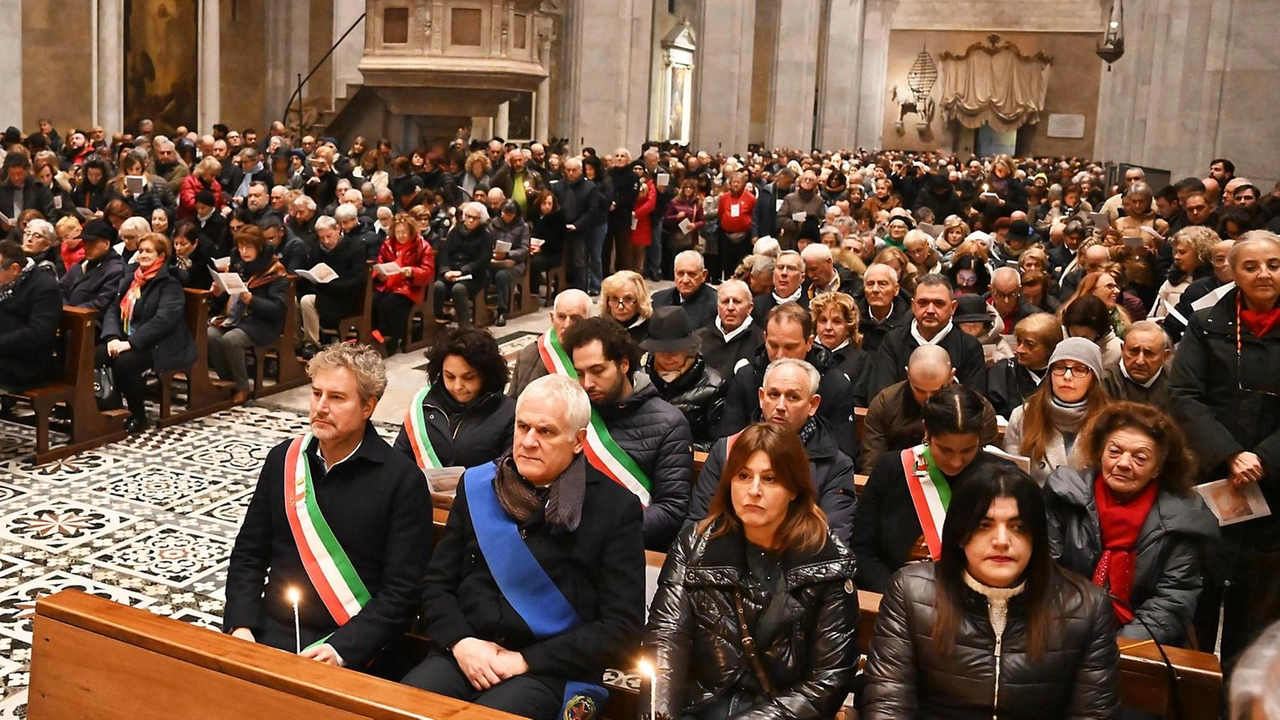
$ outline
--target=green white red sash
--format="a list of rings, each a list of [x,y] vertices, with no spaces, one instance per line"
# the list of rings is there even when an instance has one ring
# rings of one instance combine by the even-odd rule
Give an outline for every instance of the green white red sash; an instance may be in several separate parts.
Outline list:
[[[305,454],[314,436],[308,432],[305,436],[292,441],[287,452],[284,472],[285,510],[295,542],[308,576],[335,622],[340,626],[344,625],[370,601],[371,596],[322,514],[316,500],[308,461]]]
[[[552,327],[538,337],[537,344],[540,356],[549,374],[559,374],[568,376],[576,379],[577,375],[570,358],[558,339],[555,329]]]
[[[634,493],[646,508],[651,502],[651,481],[633,460],[612,438],[603,420],[593,407],[591,421],[587,429],[587,437],[584,446],[587,459],[595,468]],[[576,379],[577,375],[568,354],[560,343],[553,327],[539,337],[537,343],[541,358],[549,373],[563,375]]]
[[[438,469],[444,467],[439,458],[430,439],[423,404],[432,386],[428,385],[416,393],[411,404],[406,412],[405,425],[406,434],[415,456],[418,466],[422,469]]]
[[[901,456],[903,471],[930,555],[936,561],[940,559],[942,546],[941,535],[951,497],[951,490],[947,481],[932,460],[927,446],[919,445],[902,451]]]

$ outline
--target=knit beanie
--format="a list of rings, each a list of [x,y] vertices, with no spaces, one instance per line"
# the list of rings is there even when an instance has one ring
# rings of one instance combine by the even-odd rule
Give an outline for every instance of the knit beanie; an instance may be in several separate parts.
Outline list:
[[[1103,378],[1103,366],[1101,353],[1097,345],[1093,342],[1084,338],[1075,337],[1065,339],[1057,345],[1049,361],[1050,366],[1062,360],[1073,360],[1086,366],[1092,370],[1095,382],[1101,382]]]

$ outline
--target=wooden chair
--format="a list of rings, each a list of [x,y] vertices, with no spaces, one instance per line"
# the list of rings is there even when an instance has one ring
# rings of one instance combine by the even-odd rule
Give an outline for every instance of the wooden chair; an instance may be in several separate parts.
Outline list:
[[[65,305],[59,327],[60,351],[58,378],[42,386],[9,395],[30,403],[33,409],[36,438],[35,463],[39,465],[61,459],[127,437],[123,427],[128,410],[99,411],[93,387],[97,311]],[[55,425],[62,426],[70,437],[67,443],[55,448],[51,446],[51,430]],[[70,412],[70,420],[62,423],[53,415],[57,406],[65,407]]]
[[[546,280],[543,284],[543,303],[545,307],[551,307],[554,302],[554,297],[567,288],[569,254],[567,250],[562,253],[563,259],[559,266],[546,271]]]
[[[532,262],[526,262],[526,270],[519,285],[515,289],[519,302],[514,297],[509,318],[521,317],[539,311],[541,307],[541,297],[532,294],[530,288],[532,268]]]
[[[159,426],[166,427],[227,409],[234,405],[231,397],[234,392],[234,385],[211,379],[208,361],[208,299],[211,294],[208,290],[189,289],[185,291],[185,320],[188,331],[192,334],[196,348],[196,361],[186,370],[169,370],[159,374],[160,410]],[[174,412],[175,390],[179,382],[185,383],[185,406],[183,412]]]

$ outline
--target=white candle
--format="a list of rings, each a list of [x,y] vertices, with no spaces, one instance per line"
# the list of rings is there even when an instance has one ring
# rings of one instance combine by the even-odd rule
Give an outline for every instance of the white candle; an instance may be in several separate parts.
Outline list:
[[[292,605],[293,609],[295,629],[295,653],[299,655],[301,651],[300,634],[299,607],[300,593],[296,588],[290,587],[287,591],[288,598]]]
[[[656,705],[656,700],[657,696],[656,689],[656,672],[654,667],[648,660],[641,660],[638,667],[641,673],[648,677],[650,684],[649,692],[650,700],[650,720],[657,720]]]

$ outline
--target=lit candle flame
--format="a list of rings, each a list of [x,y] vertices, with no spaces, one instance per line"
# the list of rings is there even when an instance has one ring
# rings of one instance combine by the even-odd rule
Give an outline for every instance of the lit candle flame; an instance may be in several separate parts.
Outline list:
[[[300,600],[300,592],[295,588],[291,587],[287,589],[287,597],[292,605],[297,606]]]
[[[638,670],[644,675],[652,680],[654,679],[656,674],[653,665],[647,660],[641,660],[638,665]]]

